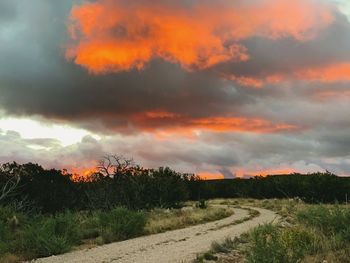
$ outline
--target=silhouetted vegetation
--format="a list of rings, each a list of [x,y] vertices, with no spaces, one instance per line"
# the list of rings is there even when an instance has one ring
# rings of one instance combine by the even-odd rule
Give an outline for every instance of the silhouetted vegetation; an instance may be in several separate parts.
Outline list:
[[[0,190],[3,189],[0,201],[0,205],[10,206],[19,211],[29,212],[54,213],[67,210],[94,210],[98,209],[107,210],[120,206],[130,209],[148,209],[156,207],[169,208],[179,207],[184,200],[200,200],[216,198],[255,198],[259,199],[282,198],[292,198],[297,197],[308,203],[322,203],[345,202],[346,195],[350,193],[350,178],[336,176],[330,173],[317,173],[305,175],[298,174],[257,177],[246,179],[240,179],[204,181],[193,175],[183,174],[174,171],[168,168],[146,169],[132,165],[128,160],[115,158],[111,162],[109,158],[107,163],[101,163],[99,170],[87,179],[83,177],[76,181],[71,180],[72,175],[54,169],[48,170],[36,164],[29,163],[21,165],[16,163],[8,163],[0,166]]]
[[[342,203],[346,202],[346,196],[350,196],[350,177],[339,177],[333,174],[327,172],[325,173],[314,173],[305,175],[301,174],[275,175],[265,177],[259,176],[247,179],[241,179],[239,178],[228,180],[198,181],[189,182],[190,186],[190,197],[195,200],[199,197],[207,199],[218,198],[253,198],[257,199],[286,198],[299,198],[308,203],[332,203],[337,202]]]
[[[5,164],[0,167],[0,190],[15,175],[20,177],[19,182],[13,190],[0,201],[2,205],[11,206],[17,210],[28,212],[54,213],[66,210],[95,210],[97,209],[108,210],[118,206],[122,206],[131,209],[146,209],[156,207],[169,208],[178,207],[180,203],[188,199],[189,191],[186,183],[191,180],[195,180],[194,176],[184,175],[176,172],[168,168],[160,168],[156,170],[147,170],[136,166],[108,175],[98,172],[94,174],[87,180],[71,181],[71,175],[65,174],[58,170],[47,170],[36,164],[31,163],[20,165],[16,163],[10,164]]]

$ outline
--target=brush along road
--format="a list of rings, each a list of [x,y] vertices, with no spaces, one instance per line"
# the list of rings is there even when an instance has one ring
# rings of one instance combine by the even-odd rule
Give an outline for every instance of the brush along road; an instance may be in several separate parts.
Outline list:
[[[61,255],[36,260],[37,263],[56,263],[67,262],[97,263],[101,262],[126,263],[155,263],[160,262],[164,263],[171,262],[190,262],[195,259],[197,254],[209,250],[213,241],[219,241],[223,240],[227,237],[233,238],[242,234],[261,224],[277,221],[278,217],[273,211],[259,208],[251,208],[260,212],[260,215],[244,222],[237,223],[249,216],[249,212],[245,209],[235,208],[233,215],[224,219],[212,222],[194,226],[153,235],[145,236],[120,242],[113,243],[93,248],[76,251]]]

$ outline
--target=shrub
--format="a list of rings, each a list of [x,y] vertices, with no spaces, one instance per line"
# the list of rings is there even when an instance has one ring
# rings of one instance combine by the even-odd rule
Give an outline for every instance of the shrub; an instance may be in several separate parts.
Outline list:
[[[252,242],[252,246],[247,253],[248,262],[253,263],[295,263],[301,261],[311,248],[313,243],[313,236],[305,230],[300,228],[295,227],[286,229],[282,229],[276,226],[269,224],[260,226],[253,230],[251,234]]]
[[[11,228],[11,220],[15,215],[21,224],[25,222],[26,222],[27,219],[24,215],[19,213],[15,213],[11,208],[7,207],[0,207],[0,257],[7,253],[9,253],[12,249],[13,251],[13,244],[16,237],[16,234],[17,228]]]
[[[69,251],[72,246],[78,243],[80,239],[78,226],[73,214],[69,213],[65,213],[54,216],[46,217],[38,216],[29,224],[24,227],[22,239],[19,242],[18,246],[19,246],[23,253],[31,257],[41,257],[59,254]]]
[[[216,242],[214,241],[211,246],[211,250],[215,253],[228,253],[235,247],[236,243],[236,241],[235,240],[228,237],[222,243]]]
[[[100,212],[99,217],[99,224],[101,228],[101,235],[105,243],[123,240],[137,236],[143,233],[144,228],[146,223],[146,218],[143,212],[139,212],[131,211],[124,208],[116,208],[108,212]]]
[[[99,213],[98,211],[96,212],[79,212],[76,214],[76,218],[79,226],[80,226],[80,235],[82,239],[89,239],[96,238],[100,235],[99,218]]]
[[[342,209],[341,207],[337,206],[330,208],[320,205],[318,206],[312,207],[298,213],[297,217],[300,222],[312,227],[315,227],[323,232],[326,236],[331,237],[336,237],[345,242],[350,242],[350,209]]]

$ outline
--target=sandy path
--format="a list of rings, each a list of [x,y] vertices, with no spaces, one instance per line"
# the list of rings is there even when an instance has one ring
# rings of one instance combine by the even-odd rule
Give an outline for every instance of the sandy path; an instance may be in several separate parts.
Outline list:
[[[36,260],[35,262],[42,263],[78,262],[91,263],[109,262],[120,263],[129,263],[140,262],[144,263],[189,262],[196,258],[197,253],[203,252],[209,250],[212,242],[222,240],[228,237],[235,237],[263,223],[270,222],[276,219],[277,215],[273,212],[265,209],[253,208],[259,211],[260,215],[248,221],[235,225],[226,226],[236,220],[249,216],[247,210],[235,208],[235,214],[227,218],[220,220],[204,224],[158,234],[146,236],[84,250],[76,251],[62,255],[45,258]]]

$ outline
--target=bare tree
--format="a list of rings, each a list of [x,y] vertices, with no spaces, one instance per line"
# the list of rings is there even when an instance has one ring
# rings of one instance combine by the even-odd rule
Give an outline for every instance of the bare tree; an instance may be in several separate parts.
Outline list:
[[[126,158],[122,156],[116,155],[106,155],[100,160],[98,165],[97,168],[99,172],[105,176],[113,177],[116,175],[124,173],[131,169],[134,164],[134,162],[132,158]]]
[[[20,175],[18,174],[14,174],[16,175],[11,175],[2,187],[1,186],[0,193],[0,202],[4,199],[15,190],[18,185],[20,181]]]

